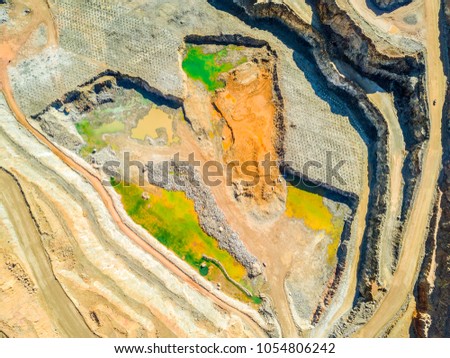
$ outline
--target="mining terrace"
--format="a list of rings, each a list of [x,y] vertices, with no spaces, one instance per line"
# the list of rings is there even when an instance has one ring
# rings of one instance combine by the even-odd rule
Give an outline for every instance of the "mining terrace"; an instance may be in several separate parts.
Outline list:
[[[449,198],[448,93],[450,2],[442,1],[285,0],[273,1],[245,0],[110,0],[0,0],[0,300],[0,337],[448,337],[448,242]]]

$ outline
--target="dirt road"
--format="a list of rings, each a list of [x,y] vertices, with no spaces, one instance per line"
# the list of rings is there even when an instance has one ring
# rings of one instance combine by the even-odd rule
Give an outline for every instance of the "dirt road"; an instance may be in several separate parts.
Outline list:
[[[327,311],[330,312],[329,319],[322,319],[317,327],[313,331],[312,337],[328,337],[328,332],[330,328],[336,322],[348,311],[352,308],[357,288],[357,282],[358,264],[360,257],[360,248],[363,238],[366,225],[366,221],[365,219],[367,214],[370,190],[368,180],[368,175],[363,176],[362,189],[359,196],[360,201],[357,210],[354,221],[355,225],[352,226],[352,230],[355,230],[355,245],[354,243],[355,253],[352,259],[346,264],[350,268],[349,270],[346,283],[340,284],[346,286],[343,291],[344,298],[340,300],[336,296]],[[341,286],[339,290],[344,289]]]
[[[64,153],[29,123],[15,101],[8,77],[7,67],[10,62],[14,62],[21,48],[33,32],[41,23],[45,23],[50,30],[48,43],[49,47],[57,42],[57,34],[51,14],[45,1],[38,1],[23,0],[20,5],[27,6],[33,10],[31,19],[20,27],[16,27],[7,33],[2,33],[0,40],[0,80],[0,89],[3,93],[9,107],[19,123],[39,141],[47,147],[68,166],[81,175],[92,185],[99,195],[119,229],[134,242],[145,251],[161,262],[165,267],[195,289],[213,300],[216,304],[227,312],[233,313],[241,317],[253,330],[255,334],[262,337],[267,335],[254,318],[234,307],[193,280],[191,276],[180,268],[138,235],[123,222],[109,194],[103,186],[100,179]]]
[[[371,102],[378,108],[385,119],[387,124],[389,134],[388,139],[388,152],[390,172],[389,181],[389,199],[386,212],[386,219],[382,235],[380,259],[380,278],[382,282],[389,282],[392,276],[389,268],[393,265],[394,259],[391,245],[392,239],[396,234],[396,230],[399,225],[397,218],[401,212],[401,207],[403,191],[403,182],[402,171],[404,162],[405,144],[402,132],[394,104],[393,95],[380,91],[368,94],[368,96]]]
[[[340,7],[345,10],[362,29],[375,39],[374,43],[379,51],[393,57],[402,57],[406,54],[412,54],[416,53],[423,39],[423,34],[424,20],[421,14],[422,5],[425,0],[416,0],[393,11],[384,13],[374,11],[374,9],[363,0],[336,0]]]
[[[388,127],[389,135],[389,160],[390,164],[389,203],[387,210],[387,218],[383,233],[383,241],[390,240],[393,235],[397,223],[396,219],[399,214],[403,187],[402,182],[402,169],[404,157],[404,151],[405,145],[403,135],[398,119],[392,95],[383,91],[384,90],[373,82],[363,77],[344,64],[340,63],[339,70],[348,78],[357,83],[368,93],[368,97],[372,104],[378,108],[385,119]],[[369,192],[368,177],[364,177],[365,182],[360,197],[360,202],[355,220],[359,220],[356,229],[356,251],[351,263],[349,265],[350,269],[348,287],[345,293],[345,298],[335,310],[336,312],[326,324],[323,323],[316,328],[316,333],[321,336],[326,335],[326,331],[347,311],[352,307],[356,291],[358,262],[360,255],[359,249],[364,232],[366,223],[365,218],[367,213]],[[382,252],[383,266],[390,267],[393,259],[390,251]],[[389,270],[385,270],[384,277],[390,278]],[[328,310],[333,310],[333,305]],[[334,305],[340,301],[336,301]]]
[[[51,265],[41,241],[40,235],[29,212],[27,205],[19,187],[13,178],[9,174],[0,169],[0,186],[2,189],[0,193],[0,201],[5,207],[20,241],[20,244],[24,252],[36,279],[38,285],[48,307],[48,312],[57,326],[63,336],[78,338],[94,337],[81,315],[64,291],[59,283],[54,276]]]
[[[114,203],[109,194],[103,186],[101,180],[65,154],[38,131],[28,123],[27,119],[20,110],[12,95],[11,89],[8,83],[8,80],[3,72],[0,76],[3,86],[3,92],[8,105],[20,124],[26,129],[37,139],[46,146],[60,159],[67,165],[86,179],[93,187],[99,195],[119,229],[128,237],[140,247],[159,261],[168,269],[195,289],[209,297],[220,307],[226,311],[234,313],[242,317],[253,328],[255,333],[261,336],[266,336],[265,332],[251,317],[231,306],[193,280],[187,273],[182,270],[138,235],[123,222],[115,207]]]
[[[399,261],[398,267],[389,290],[375,313],[365,326],[356,333],[354,337],[373,337],[379,335],[403,305],[414,286],[414,281],[419,264],[421,249],[423,245],[430,212],[433,204],[436,185],[441,165],[442,150],[441,141],[441,122],[442,110],[445,98],[446,81],[440,56],[439,31],[439,21],[440,1],[435,0],[425,2],[427,32],[426,37],[427,90],[429,99],[430,121],[430,140],[425,151],[422,176],[419,181],[414,203],[405,230],[403,247]],[[431,104],[436,99],[436,106]]]

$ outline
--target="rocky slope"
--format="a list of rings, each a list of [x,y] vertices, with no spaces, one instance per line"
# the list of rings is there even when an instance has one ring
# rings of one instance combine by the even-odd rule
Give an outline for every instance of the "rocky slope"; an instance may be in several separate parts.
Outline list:
[[[429,137],[429,126],[425,85],[425,71],[423,55],[419,52],[414,56],[393,58],[379,53],[371,39],[367,37],[335,2],[319,1],[313,8],[318,20],[310,27],[283,5],[272,3],[259,3],[235,0],[252,17],[258,19],[271,19],[280,22],[288,28],[287,33],[292,32],[310,45],[312,53],[318,66],[327,80],[331,90],[341,94],[351,95],[347,98],[359,119],[359,125],[364,128],[372,149],[369,211],[360,264],[359,284],[361,296],[347,322],[354,322],[356,318],[365,319],[376,306],[374,299],[379,299],[388,285],[380,275],[381,231],[384,225],[386,208],[389,192],[385,184],[389,181],[389,166],[387,162],[387,128],[383,117],[367,98],[365,93],[357,84],[340,76],[331,64],[335,60],[344,61],[364,77],[371,79],[387,91],[393,93],[400,123],[406,143],[406,157],[403,169],[403,179],[405,183],[403,192],[401,222],[407,219],[418,176],[421,172],[421,158],[423,145]],[[394,261],[390,270],[394,272],[401,248],[401,231],[393,231],[391,235],[390,249],[394,257]],[[343,320],[337,334],[344,334],[347,324]],[[384,6],[396,6],[385,2]]]
[[[450,232],[450,102],[450,0],[442,0],[442,8],[446,10],[441,13],[441,41],[443,50],[443,57],[447,78],[447,99],[444,109],[442,125],[442,141],[444,149],[443,164],[439,186],[439,193],[442,199],[437,204],[436,213],[440,214],[435,219],[435,225],[430,225],[430,232],[425,251],[425,258],[415,292],[418,303],[416,316],[413,322],[414,333],[419,337],[450,337]]]
[[[379,48],[380,29],[372,38],[370,26],[364,27],[348,8],[339,1],[319,0],[306,3],[312,12],[312,24],[282,1],[235,0],[198,2],[198,9],[180,10],[176,1],[152,0],[141,6],[113,1],[103,4],[93,2],[49,1],[60,33],[59,44],[43,51],[48,55],[32,57],[10,67],[9,78],[20,108],[35,119],[32,124],[47,136],[41,139],[61,158],[71,158],[74,173],[44,150],[18,129],[5,103],[0,102],[0,146],[0,164],[18,189],[20,199],[31,214],[39,248],[48,256],[49,276],[68,294],[68,307],[75,307],[78,313],[68,315],[85,323],[89,334],[101,336],[221,336],[296,335],[351,336],[370,324],[388,299],[397,273],[405,270],[403,248],[411,246],[411,228],[425,228],[429,216],[428,238],[422,251],[424,259],[416,290],[417,309],[410,290],[415,282],[409,283],[384,319],[368,332],[381,336],[404,334],[415,308],[414,330],[417,336],[449,336],[448,303],[450,188],[449,132],[445,130],[442,143],[446,146],[442,173],[433,213],[418,209],[414,198],[435,187],[437,168],[427,166],[430,143],[436,143],[436,110],[434,98],[440,98],[425,75],[425,53],[430,66],[430,51],[422,53],[421,43],[406,55],[400,50],[394,55]],[[308,285],[308,266],[321,265],[323,257],[303,249],[312,243],[301,229],[291,236],[268,220],[246,221],[245,212],[230,204],[225,194],[204,186],[179,185],[173,180],[185,174],[178,166],[165,189],[184,191],[194,202],[201,226],[246,267],[250,276],[275,282],[276,291],[271,288],[259,311],[229,298],[128,218],[114,190],[92,183],[103,160],[116,158],[115,149],[88,149],[88,165],[75,156],[89,141],[74,129],[82,116],[93,112],[95,108],[109,102],[122,87],[160,98],[184,115],[183,128],[195,129],[191,139],[185,130],[179,138],[187,148],[198,148],[206,157],[214,139],[220,143],[220,154],[227,136],[235,140],[235,131],[246,127],[241,122],[231,129],[229,119],[276,110],[268,121],[276,133],[269,144],[269,129],[261,129],[264,146],[277,153],[282,174],[290,173],[319,188],[312,192],[351,207],[337,250],[337,264],[327,266],[327,274]],[[269,49],[270,58],[251,59],[238,70],[227,71],[225,85],[209,102],[229,127],[215,138],[208,131],[198,132],[202,109],[191,88],[180,63],[189,44],[205,45],[209,51],[217,45],[251,46]],[[8,265],[0,267],[4,283],[14,291],[30,293],[23,302],[37,308],[33,319],[42,321],[42,327],[27,326],[21,336],[53,332],[58,336],[74,335],[69,325],[53,326],[51,313],[41,306],[43,279],[26,264],[33,261],[8,244],[0,247]],[[324,180],[310,177],[307,169],[300,169],[303,156],[292,167],[287,160],[290,142],[317,143],[318,151],[308,151],[307,160],[315,159],[329,149],[352,158],[352,186],[334,186]],[[152,146],[147,154],[142,143],[124,140],[118,133],[111,144],[125,143],[129,150],[138,150],[141,159],[154,154],[160,159],[176,148]],[[250,90],[266,107],[243,103],[241,85],[254,74],[273,81],[259,81],[258,91]],[[368,9],[381,14],[407,4],[409,0],[368,0]],[[87,72],[74,68],[74,63],[50,54],[74,51],[92,66]],[[7,207],[0,207],[0,233],[15,226]],[[0,319],[0,336],[20,336],[19,332]],[[81,22],[97,40],[76,37]],[[273,214],[264,218],[284,216],[285,200],[278,201]],[[256,149],[243,140],[236,151],[245,156]],[[269,72],[254,71],[259,61],[273,64]],[[145,31],[150,11],[158,21],[153,30]],[[449,128],[450,104],[446,103],[443,128]],[[433,173],[424,187],[422,167]],[[158,166],[142,168],[142,173],[162,172]],[[126,60],[125,51],[138,54],[135,62]],[[275,265],[265,255],[264,249],[277,255]],[[285,243],[284,251],[295,251],[296,256],[277,251],[280,243]],[[127,118],[127,132],[140,117]],[[2,299],[13,301],[15,296],[0,292]],[[169,32],[157,32],[166,20]],[[327,238],[317,236],[317,247],[324,244]],[[420,266],[422,257],[416,253],[413,263]],[[79,170],[92,186],[74,174]],[[303,107],[309,106],[318,112],[317,117]],[[347,125],[328,128],[339,120]],[[279,178],[280,193],[285,191],[284,182]],[[304,98],[325,101],[324,106]],[[259,133],[249,125],[251,136]],[[196,25],[204,19],[202,32]],[[98,13],[105,17],[93,22]],[[258,188],[261,197],[269,196]],[[423,234],[416,242],[426,241]],[[34,91],[37,101],[28,94]],[[40,91],[30,90],[36,84]]]

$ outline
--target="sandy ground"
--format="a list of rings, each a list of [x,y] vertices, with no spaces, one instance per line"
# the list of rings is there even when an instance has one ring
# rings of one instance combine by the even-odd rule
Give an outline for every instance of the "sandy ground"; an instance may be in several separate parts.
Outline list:
[[[399,34],[409,36],[420,39],[423,35],[424,20],[421,14],[422,7],[425,1],[421,0],[415,0],[410,4],[401,7],[393,11],[380,14],[377,14],[367,6],[367,2],[362,0],[347,0],[354,8],[367,21],[372,25],[375,26],[387,34]],[[410,15],[416,15],[416,24],[409,24],[403,19]]]
[[[422,176],[419,181],[415,198],[410,217],[406,225],[404,237],[404,242],[397,270],[394,276],[390,289],[373,316],[366,325],[355,334],[356,337],[368,337],[377,336],[399,310],[414,287],[414,279],[419,268],[420,253],[423,245],[430,213],[434,200],[439,172],[441,164],[442,149],[441,144],[441,130],[442,110],[445,98],[446,80],[443,70],[443,65],[440,59],[439,28],[439,19],[440,1],[427,1],[425,5],[426,13],[426,53],[427,75],[427,90],[428,94],[431,126],[430,133],[430,140],[427,146],[424,158]],[[431,104],[436,99],[436,106]]]
[[[5,205],[11,219],[13,225],[18,235],[20,243],[26,255],[26,259],[32,270],[38,286],[43,295],[47,306],[50,307],[49,312],[52,317],[53,322],[57,322],[58,329],[63,336],[76,337],[93,337],[92,333],[75,307],[59,284],[54,275],[46,253],[41,242],[40,235],[35,226],[21,192],[14,179],[3,171],[0,170],[0,185],[2,189],[0,193],[0,201]]]
[[[307,23],[307,24],[312,25],[313,19],[313,11],[311,7],[307,2],[306,0],[284,0],[283,3],[284,3],[296,13],[301,19]]]
[[[28,264],[24,253],[19,243],[19,238],[3,203],[0,199],[0,303],[0,337],[14,337],[20,334],[21,337],[59,337],[58,328],[52,321],[48,308],[45,304],[43,296],[36,284],[37,281],[32,272],[31,268]]]
[[[429,210],[432,204],[434,191],[440,163],[441,150],[440,145],[440,124],[445,86],[442,65],[439,60],[438,33],[436,16],[439,4],[429,2],[425,4],[427,12],[427,46],[428,88],[429,98],[437,100],[437,105],[430,108],[432,125],[431,130],[431,138],[424,161],[424,174],[419,183],[419,189],[405,235],[405,242],[398,269],[393,279],[392,288],[388,293],[368,325],[360,330],[357,335],[366,336],[377,335],[402,306],[411,290],[422,244],[416,237],[424,237]],[[8,80],[6,67],[10,61],[14,61],[20,49],[26,42],[32,32],[40,24],[44,22],[49,30],[49,44],[57,42],[57,36],[46,3],[33,4],[34,10],[32,21],[18,27],[10,34],[1,33],[0,50],[2,54],[0,65],[0,85],[11,109],[20,123],[32,134],[70,167],[77,172],[83,175],[96,190],[119,229],[145,251],[155,257],[174,273],[210,298],[226,311],[235,313],[242,317],[260,334],[265,335],[252,318],[240,312],[192,280],[190,276],[139,236],[122,220],[109,193],[103,187],[98,177],[87,170],[78,162],[68,156],[29,124],[14,100]],[[294,258],[292,253],[300,247],[303,233],[299,230],[298,239],[288,243],[282,240],[282,235],[273,234],[283,230],[285,222],[261,226],[254,222],[249,221],[236,228],[246,245],[263,261],[268,263],[268,277],[273,286],[270,290],[285,336],[297,336],[297,331],[284,290],[284,281]],[[227,219],[233,223],[243,221],[240,212],[230,199],[227,191],[219,187],[213,193],[220,207],[224,209]],[[376,93],[369,97],[380,109],[393,126],[397,122],[390,101],[389,95]],[[393,139],[391,162],[394,174],[401,169],[400,141]],[[367,206],[367,193],[363,193],[360,208],[360,218],[357,237],[362,237],[364,221],[364,211]],[[398,193],[401,186],[401,175],[394,175],[390,184],[392,193]],[[386,26],[386,22],[378,21],[374,24],[384,31],[395,33],[395,28]],[[351,301],[354,296],[349,294],[344,301],[342,307],[335,315],[336,318]],[[352,266],[351,277],[356,277],[356,273],[358,258],[356,253]],[[274,261],[272,252],[279,252],[280,245],[284,246],[284,254]],[[356,288],[356,280],[351,280],[348,293],[354,292]],[[301,5],[298,10],[305,16],[305,8]],[[394,203],[391,207],[392,213],[397,210]],[[403,301],[397,297],[406,297]],[[372,16],[366,12],[367,17]]]
[[[85,178],[93,186],[100,196],[109,212],[120,230],[145,251],[157,259],[172,272],[176,274],[196,289],[212,299],[217,305],[226,311],[235,313],[248,322],[259,335],[266,336],[261,328],[252,318],[233,307],[220,298],[220,294],[214,294],[203,288],[203,286],[193,281],[191,277],[148,243],[144,240],[125,224],[123,222],[115,207],[113,200],[103,186],[100,179],[68,156],[32,126],[29,123],[15,101],[12,92],[9,82],[7,71],[8,64],[15,59],[22,46],[25,44],[30,35],[41,23],[45,23],[49,29],[49,45],[57,42],[57,35],[54,29],[52,18],[46,3],[42,2],[32,4],[33,12],[32,20],[20,27],[17,26],[2,34],[0,45],[2,56],[0,64],[0,88],[3,92],[8,105],[20,124],[42,143],[48,147],[54,154],[70,167]]]
[[[404,312],[395,324],[391,331],[387,335],[388,338],[410,338],[410,333],[411,323],[416,307],[415,297],[411,297]]]

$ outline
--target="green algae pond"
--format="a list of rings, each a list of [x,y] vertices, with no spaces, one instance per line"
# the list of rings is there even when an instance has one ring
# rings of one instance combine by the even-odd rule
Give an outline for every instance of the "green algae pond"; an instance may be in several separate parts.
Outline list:
[[[200,46],[188,45],[187,52],[182,64],[182,67],[186,74],[192,79],[201,81],[210,92],[224,87],[225,83],[219,79],[220,74],[224,73],[229,71],[238,65],[247,61],[246,56],[240,56],[237,62],[229,62],[225,61],[230,51],[239,51],[239,47],[232,45],[227,46],[217,52],[211,53],[205,53],[203,48]]]
[[[136,185],[117,181],[111,177],[111,183],[116,191],[121,197],[125,210],[135,223],[140,225],[156,238],[160,242],[197,270],[203,276],[212,281],[220,283],[224,290],[230,291],[231,295],[239,299],[256,303],[261,303],[259,297],[254,296],[250,298],[245,295],[229,282],[225,278],[218,267],[212,264],[201,266],[206,261],[201,257],[205,255],[213,258],[220,262],[230,277],[246,288],[250,285],[245,268],[239,263],[226,251],[221,249],[215,239],[204,232],[199,223],[197,214],[195,210],[193,201],[186,197],[185,193],[181,192],[170,191],[154,186],[145,190],[148,194],[148,200],[142,198],[144,189]]]
[[[125,127],[124,123],[116,120],[110,123],[94,124],[89,121],[85,119],[75,124],[78,132],[82,137],[86,143],[86,144],[81,150],[80,154],[84,157],[91,153],[95,149],[99,150],[107,146],[107,143],[104,141],[103,136],[105,134],[112,134],[122,132],[124,131]]]

